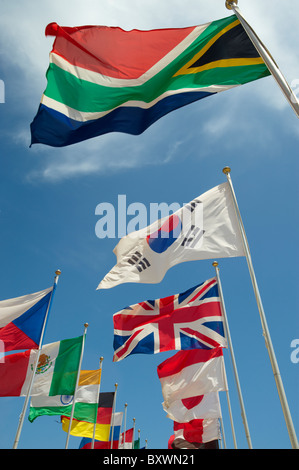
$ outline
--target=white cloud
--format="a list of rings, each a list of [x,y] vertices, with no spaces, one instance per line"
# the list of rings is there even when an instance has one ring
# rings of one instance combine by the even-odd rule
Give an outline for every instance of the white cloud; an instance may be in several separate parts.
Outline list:
[[[31,150],[37,155],[42,147],[44,155],[38,169],[35,169],[28,174],[28,181],[35,181],[46,180],[53,183],[63,180],[80,176],[111,172],[133,168],[144,167],[148,165],[164,165],[177,155],[177,150],[180,144],[175,142],[170,145],[165,140],[165,134],[156,135],[151,127],[147,132],[139,136],[134,136],[117,133],[112,133],[63,148],[50,149],[44,146],[34,145]],[[155,134],[155,141],[151,136]]]

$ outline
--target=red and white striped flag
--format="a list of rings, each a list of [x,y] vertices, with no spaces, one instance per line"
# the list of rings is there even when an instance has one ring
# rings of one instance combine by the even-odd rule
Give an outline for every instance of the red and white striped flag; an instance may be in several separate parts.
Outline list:
[[[175,401],[200,395],[204,395],[211,392],[222,391],[228,390],[225,372],[222,348],[214,348],[209,350],[197,349],[180,351],[172,357],[166,360],[158,366],[157,371],[161,384],[164,401],[164,405],[168,407]]]
[[[120,438],[119,445],[119,449],[132,449],[133,447],[133,428],[129,429],[125,432],[121,433]]]
[[[212,441],[220,439],[220,425],[218,419],[196,419],[186,423],[180,423],[174,422],[174,446],[179,440],[184,440],[190,443],[203,443]]]

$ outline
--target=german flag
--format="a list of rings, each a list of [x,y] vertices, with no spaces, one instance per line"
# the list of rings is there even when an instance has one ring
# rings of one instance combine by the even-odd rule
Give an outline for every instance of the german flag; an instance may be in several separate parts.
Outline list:
[[[100,394],[98,407],[97,418],[97,423],[102,424],[109,424],[110,426],[112,415],[113,405],[115,392],[105,392]]]
[[[97,417],[95,436],[95,440],[107,442],[110,441],[110,428],[112,419],[112,415],[114,396],[114,392],[109,392],[105,393],[100,393]],[[89,422],[82,420],[77,419],[73,419],[72,421],[70,434],[74,436],[81,436],[88,437],[92,438],[94,430],[94,423]],[[70,418],[66,416],[61,416],[62,427],[63,431],[68,432],[70,423]]]

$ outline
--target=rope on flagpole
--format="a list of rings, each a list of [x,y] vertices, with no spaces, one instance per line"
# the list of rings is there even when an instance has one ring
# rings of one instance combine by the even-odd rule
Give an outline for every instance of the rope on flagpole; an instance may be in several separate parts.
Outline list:
[[[234,206],[239,225],[242,240],[249,271],[257,304],[260,316],[266,346],[269,356],[280,400],[290,439],[293,448],[298,449],[299,447],[289,408],[286,397],[280,373],[275,354],[270,335],[262,302],[255,274],[245,231],[234,190],[230,174],[231,170],[229,167],[225,167],[222,171],[226,176],[230,188]]]

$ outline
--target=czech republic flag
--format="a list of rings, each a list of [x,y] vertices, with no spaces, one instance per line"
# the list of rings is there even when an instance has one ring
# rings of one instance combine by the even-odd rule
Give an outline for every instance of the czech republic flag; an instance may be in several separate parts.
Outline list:
[[[38,349],[42,330],[45,318],[53,289],[52,287],[36,293],[35,293],[11,299],[0,301],[0,339],[3,343],[4,351],[8,351],[26,349]]]

